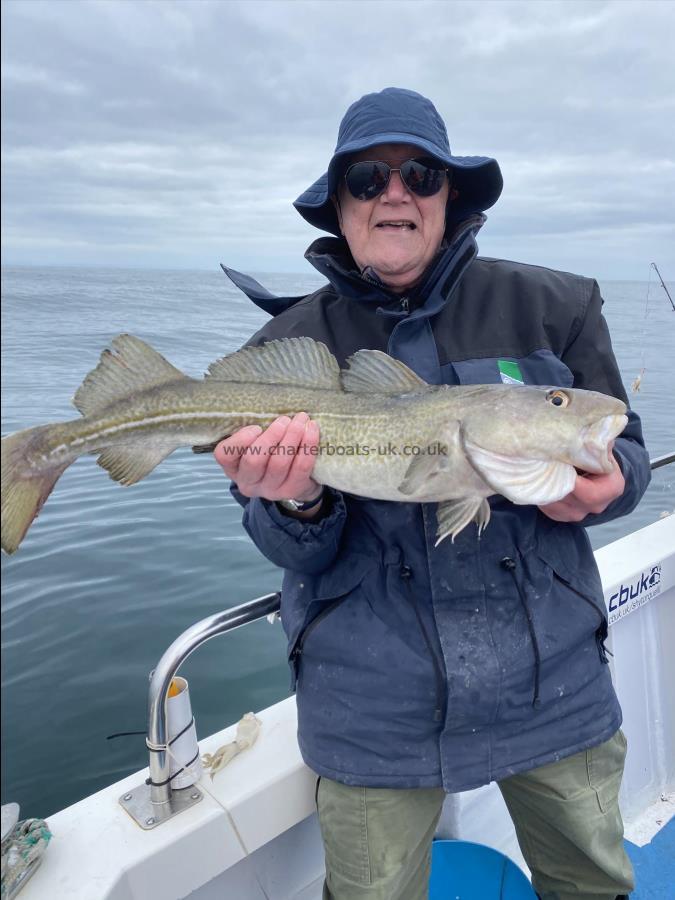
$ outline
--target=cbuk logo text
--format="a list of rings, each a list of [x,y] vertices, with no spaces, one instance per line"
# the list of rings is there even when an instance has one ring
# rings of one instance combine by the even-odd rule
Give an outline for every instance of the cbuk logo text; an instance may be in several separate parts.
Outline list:
[[[620,588],[609,599],[609,612],[615,612],[626,605],[629,601],[639,601],[640,604],[656,596],[659,592],[658,586],[661,580],[661,565],[659,564],[644,572],[633,582],[628,585],[621,584]]]

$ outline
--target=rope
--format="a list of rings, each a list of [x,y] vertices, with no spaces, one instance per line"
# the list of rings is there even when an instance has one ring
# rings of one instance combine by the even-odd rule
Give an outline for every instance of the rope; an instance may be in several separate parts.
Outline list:
[[[2,873],[1,894],[2,900],[12,900],[40,862],[52,836],[44,820],[33,818],[18,822],[12,833],[3,843],[2,854]]]

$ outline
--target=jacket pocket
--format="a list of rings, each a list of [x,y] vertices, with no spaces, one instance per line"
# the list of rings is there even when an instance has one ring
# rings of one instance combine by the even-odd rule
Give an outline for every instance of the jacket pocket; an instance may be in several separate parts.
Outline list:
[[[373,565],[373,560],[364,557],[356,559],[343,557],[338,563],[325,573],[315,579],[312,596],[307,608],[303,623],[295,636],[289,641],[288,660],[291,672],[291,690],[294,691],[299,677],[301,659],[306,642],[317,628],[346,600],[356,591]]]
[[[543,551],[541,546],[538,551],[539,559],[551,570],[553,583],[573,598],[592,614],[596,620],[595,638],[599,656],[602,663],[607,665],[609,652],[605,645],[608,635],[608,618],[599,574],[595,571],[585,573],[573,572],[558,559],[555,553]]]
[[[557,572],[553,569],[553,577],[591,607],[598,619],[598,626],[595,633],[598,652],[602,663],[607,664],[609,661],[608,654],[610,654],[605,645],[608,635],[608,617],[603,605],[602,610],[593,598],[577,588]]]

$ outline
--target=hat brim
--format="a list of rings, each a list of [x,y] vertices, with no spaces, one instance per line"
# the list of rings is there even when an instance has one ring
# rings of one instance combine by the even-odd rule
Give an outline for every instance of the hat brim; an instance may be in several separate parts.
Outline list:
[[[405,143],[419,147],[448,166],[452,173],[452,186],[459,194],[447,207],[447,217],[456,222],[458,218],[487,210],[497,202],[502,191],[503,179],[496,159],[481,156],[459,157],[450,155],[434,143],[407,133],[387,133],[374,137],[368,141],[360,140],[347,143],[333,156],[328,170],[298,197],[293,205],[309,224],[339,237],[341,233],[335,209],[331,197],[336,191],[344,157],[377,145],[389,143]]]

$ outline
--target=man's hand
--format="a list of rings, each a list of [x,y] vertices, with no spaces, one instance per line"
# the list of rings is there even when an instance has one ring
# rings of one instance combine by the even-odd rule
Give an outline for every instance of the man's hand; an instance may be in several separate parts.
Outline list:
[[[216,446],[214,456],[229,478],[236,483],[240,492],[246,497],[261,497],[268,500],[295,499],[299,501],[308,501],[321,495],[321,487],[311,476],[318,450],[319,440],[319,426],[305,413],[298,413],[291,419],[287,416],[278,417],[264,432],[259,426],[246,426]]]
[[[539,507],[543,513],[553,520],[563,522],[580,522],[589,514],[598,514],[604,511],[611,502],[623,494],[625,486],[625,481],[615,457],[612,457],[614,467],[612,473],[597,475],[589,473],[577,476],[574,490],[564,498],[556,502]]]

